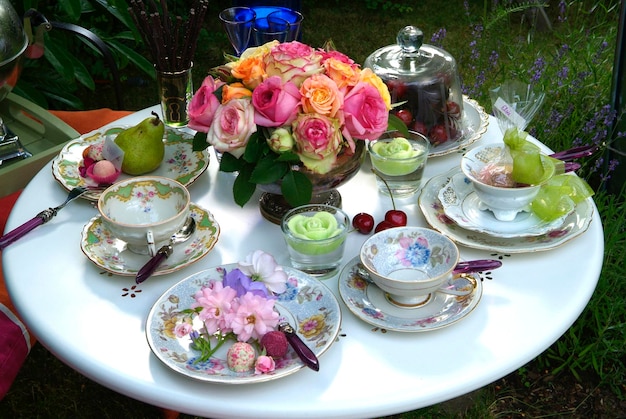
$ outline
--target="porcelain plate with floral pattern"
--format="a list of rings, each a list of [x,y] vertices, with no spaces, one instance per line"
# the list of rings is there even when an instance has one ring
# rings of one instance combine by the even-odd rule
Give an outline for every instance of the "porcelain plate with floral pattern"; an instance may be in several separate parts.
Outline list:
[[[90,220],[83,228],[81,239],[81,250],[94,264],[108,272],[123,276],[135,276],[141,268],[148,260],[150,256],[134,253],[127,249],[126,243],[114,237],[103,224],[100,214]],[[190,238],[184,242],[175,244],[173,253],[154,272],[154,276],[162,275],[177,271],[199,260],[210,252],[217,242],[220,234],[220,228],[210,212],[192,203],[190,207],[190,214],[196,222],[196,230]]]
[[[478,304],[482,296],[482,283],[479,276],[471,275],[473,287],[472,292],[465,296],[456,296],[439,292],[432,293],[429,301],[422,306],[414,308],[404,308],[398,307],[389,302],[385,296],[385,292],[359,275],[359,268],[360,260],[358,256],[348,262],[343,269],[339,278],[339,291],[342,299],[352,313],[365,322],[386,330],[402,332],[426,332],[449,326],[466,317]],[[449,280],[450,284],[459,277],[455,276]]]
[[[206,362],[194,364],[199,352],[190,348],[191,340],[188,336],[177,338],[173,332],[177,321],[182,321],[181,311],[190,308],[195,301],[193,295],[211,281],[222,281],[225,272],[237,267],[237,264],[226,264],[193,274],[167,290],[155,303],[148,316],[146,326],[147,339],[153,353],[168,367],[176,372],[201,381],[229,384],[245,384],[269,381],[287,376],[305,367],[291,347],[285,356],[276,360],[276,368],[273,372],[255,375],[253,371],[238,373],[228,369],[225,356],[230,343],[226,343]],[[339,333],[341,322],[341,311],[337,299],[327,286],[303,272],[290,267],[282,267],[288,276],[286,292],[278,295],[275,306],[281,317],[289,322],[303,342],[313,351],[318,358],[330,348]]]
[[[166,129],[165,154],[161,165],[149,175],[161,176],[176,180],[186,186],[194,182],[208,167],[210,160],[208,150],[198,151],[193,151],[193,135],[179,130]],[[52,172],[55,179],[68,191],[75,187],[88,185],[85,178],[81,177],[79,171],[79,166],[82,161],[83,150],[92,144],[98,143],[108,136],[114,136],[127,127],[123,126],[117,126],[89,133],[67,143],[58,155],[52,161]],[[80,197],[92,201],[97,201],[102,191],[94,190],[86,193]],[[133,176],[122,173],[118,180],[126,179]]]
[[[431,148],[429,152],[429,157],[434,157],[446,155],[466,147],[481,138],[487,130],[489,122],[489,118],[483,107],[474,100],[464,96],[463,105],[464,106],[463,117],[464,135],[459,139],[455,141],[449,141]]]
[[[459,172],[453,175],[445,186],[438,193],[439,200],[443,206],[444,214],[465,229],[483,233],[498,237],[510,238],[542,235],[561,226],[567,214],[552,221],[544,221],[531,212],[521,211],[512,221],[499,221],[490,210],[483,210],[479,209],[480,200],[474,192],[471,182],[464,174]]]
[[[460,226],[446,215],[444,208],[439,198],[439,193],[448,183],[453,176],[460,172],[460,167],[441,175],[431,178],[424,186],[418,200],[419,206],[427,222],[435,229],[446,235],[459,244],[478,249],[506,253],[522,253],[544,251],[555,248],[583,234],[588,228],[592,220],[594,210],[593,201],[589,198],[577,204],[574,211],[567,215],[559,227],[536,236],[514,237],[498,237],[485,233],[469,230]]]

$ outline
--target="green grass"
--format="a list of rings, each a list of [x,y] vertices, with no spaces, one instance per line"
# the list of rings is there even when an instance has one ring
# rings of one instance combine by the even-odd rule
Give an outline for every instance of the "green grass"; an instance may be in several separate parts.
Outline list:
[[[573,380],[592,380],[593,385],[620,400],[625,400],[626,352],[626,213],[625,194],[609,194],[604,189],[607,183],[606,145],[614,134],[610,129],[613,120],[604,110],[610,99],[611,78],[619,5],[619,0],[593,0],[569,1],[566,15],[560,13],[558,1],[552,1],[547,11],[553,26],[552,31],[538,31],[525,11],[511,11],[515,8],[492,7],[494,0],[470,1],[470,11],[465,10],[462,1],[376,1],[304,0],[304,42],[318,47],[331,38],[337,48],[361,63],[376,49],[394,43],[397,31],[409,24],[421,27],[429,44],[433,35],[445,27],[446,35],[438,43],[455,57],[467,92],[490,112],[488,89],[512,77],[528,81],[536,79],[535,84],[549,93],[543,109],[527,128],[552,149],[563,149],[575,144],[598,143],[601,152],[586,161],[581,173],[597,190],[595,201],[603,222],[605,237],[605,259],[598,286],[588,305],[578,320],[560,339],[537,358],[513,375],[529,388],[535,384],[529,374],[530,369],[542,370],[556,377],[569,377]],[[33,351],[11,391],[0,404],[0,417],[157,417],[159,410],[103,388],[69,369],[38,345]],[[516,413],[499,410],[499,404],[516,397],[501,383],[485,387],[471,395],[471,403],[456,405],[453,401],[401,415],[402,418],[466,417],[471,418],[555,415],[554,408],[537,402],[525,404]],[[206,20],[208,32],[204,34],[195,60],[194,83],[198,86],[208,68],[222,63],[221,52],[230,48],[215,18]],[[140,109],[156,102],[153,86],[128,88],[129,109]],[[209,16],[216,16],[218,11],[230,3],[220,0],[210,4]],[[411,6],[413,11],[401,13],[396,9],[382,6],[395,6]],[[92,99],[92,107],[107,106]],[[367,5],[379,5],[377,10],[366,9]]]

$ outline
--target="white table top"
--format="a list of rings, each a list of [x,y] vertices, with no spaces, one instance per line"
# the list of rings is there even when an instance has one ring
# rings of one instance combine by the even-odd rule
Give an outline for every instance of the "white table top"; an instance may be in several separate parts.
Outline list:
[[[443,329],[420,333],[383,332],[357,318],[345,306],[338,293],[338,275],[324,281],[340,302],[343,315],[340,337],[320,359],[319,373],[305,368],[289,376],[268,382],[246,385],[227,385],[202,382],[180,375],[161,363],[152,353],[145,336],[145,320],[153,304],[166,289],[191,274],[224,263],[236,262],[258,248],[274,255],[280,264],[289,264],[279,227],[261,217],[255,197],[242,209],[232,202],[232,175],[219,172],[213,153],[208,171],[189,187],[193,201],[212,212],[221,227],[221,237],[212,252],[200,261],[174,273],[149,279],[135,289],[134,298],[121,291],[134,285],[134,277],[109,276],[85,257],[80,248],[81,229],[98,212],[90,203],[79,200],[72,203],[49,222],[5,249],[2,262],[8,289],[20,314],[39,341],[60,359],[89,378],[127,396],[189,414],[217,418],[373,417],[399,413],[442,402],[480,388],[519,368],[545,350],[567,330],[586,306],[595,288],[602,265],[604,245],[601,222],[596,210],[588,232],[550,251],[506,255],[460,246],[462,260],[502,257],[503,266],[483,281],[483,296],[475,310],[459,322]],[[45,208],[61,203],[67,194],[52,177],[50,163],[26,187],[8,219],[7,232]],[[339,188],[343,198],[343,208],[351,217],[359,212],[370,212],[378,222],[391,207],[389,198],[377,192],[375,180],[367,162],[357,176]],[[460,153],[429,159],[425,173],[426,178],[443,173],[459,163]],[[415,196],[395,202],[409,214],[409,225],[427,226]],[[345,262],[356,255],[366,236],[355,232],[348,235]],[[136,124],[158,106],[134,114],[115,124]],[[497,140],[501,135],[493,117],[482,142]]]

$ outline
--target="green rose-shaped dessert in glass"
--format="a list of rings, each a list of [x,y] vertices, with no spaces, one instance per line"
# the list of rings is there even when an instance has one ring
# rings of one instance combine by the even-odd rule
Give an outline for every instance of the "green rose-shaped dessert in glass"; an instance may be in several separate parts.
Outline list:
[[[285,214],[281,222],[281,226],[290,256],[292,266],[319,278],[326,278],[334,275],[341,262],[343,256],[346,238],[350,223],[349,217],[341,210],[333,206],[318,204],[312,204],[294,208]]]
[[[378,139],[369,143],[369,152],[373,168],[377,178],[378,187],[381,192],[395,196],[406,196],[414,193],[419,189],[429,150],[430,143],[427,138],[416,132],[410,132],[406,136],[396,131],[388,131]]]

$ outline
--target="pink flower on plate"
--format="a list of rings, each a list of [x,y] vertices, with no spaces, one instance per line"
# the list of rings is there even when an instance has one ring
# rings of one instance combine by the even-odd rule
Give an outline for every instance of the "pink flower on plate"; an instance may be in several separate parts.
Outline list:
[[[322,174],[327,173],[333,168],[342,145],[343,137],[340,128],[340,122],[336,119],[327,117],[323,115],[313,114],[301,114],[292,125],[294,138],[296,145],[296,152],[303,163],[311,171]]]
[[[232,331],[237,335],[237,341],[245,342],[251,339],[259,339],[268,332],[274,330],[278,323],[279,315],[274,309],[274,300],[248,293],[238,298],[238,304],[231,320]]]
[[[297,41],[282,43],[275,46],[271,49],[268,55],[263,58],[266,65],[266,72],[268,76],[279,76],[285,82],[292,81],[298,88],[305,79],[314,74],[323,73],[323,68],[321,65],[322,55],[310,46],[301,43]]]
[[[188,108],[189,121],[188,126],[197,131],[207,133],[213,121],[214,115],[220,104],[220,102],[214,92],[227,83],[214,79],[210,76],[207,76],[200,87],[190,101]]]
[[[195,303],[190,307],[193,309],[198,307],[202,308],[198,316],[204,323],[208,334],[211,335],[219,330],[226,334],[233,329],[230,328],[230,315],[234,308],[235,300],[237,294],[235,290],[229,287],[223,287],[222,282],[216,281],[209,287],[204,287],[194,295]]]
[[[266,373],[274,371],[276,366],[273,358],[269,356],[265,355],[260,355],[257,359],[255,363],[255,374],[257,375]]]
[[[228,152],[238,158],[243,154],[246,146],[250,137],[257,129],[254,119],[254,107],[249,99],[233,99],[217,108],[214,117],[214,121],[207,133],[207,140],[217,150],[221,152]]]
[[[283,83],[280,77],[274,75],[262,82],[252,93],[252,103],[255,109],[255,116],[254,120],[256,124],[266,127],[278,127],[283,125],[290,124],[296,119],[299,109],[301,95],[297,87],[292,82]]]
[[[240,271],[255,281],[259,281],[264,283],[268,290],[278,294],[283,293],[286,289],[287,274],[277,263],[272,255],[259,250],[248,255],[244,261],[238,263],[238,267]]]
[[[344,110],[345,126],[344,133],[347,139],[353,138],[369,140],[373,140],[377,138],[386,131],[388,122],[388,109],[377,88],[368,83],[360,82],[346,94],[344,101]]]

